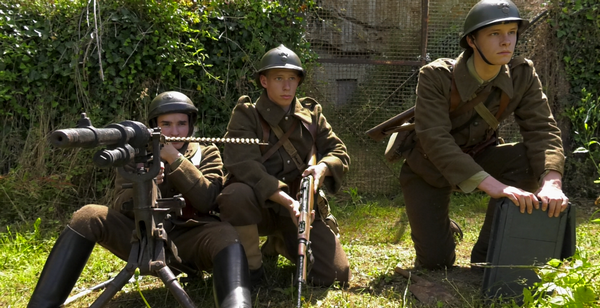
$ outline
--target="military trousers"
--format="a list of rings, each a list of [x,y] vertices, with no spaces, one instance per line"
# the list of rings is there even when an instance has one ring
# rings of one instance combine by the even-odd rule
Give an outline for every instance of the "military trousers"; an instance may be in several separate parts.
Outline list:
[[[408,163],[403,164],[400,175],[400,181],[406,207],[406,211],[411,229],[411,236],[414,243],[416,254],[415,264],[432,269],[449,267],[453,265],[456,259],[454,238],[450,227],[449,210],[450,196],[454,188],[450,185],[442,187],[437,187],[430,184],[421,176],[414,172]],[[525,146],[521,143],[513,143],[490,146],[473,158],[486,172],[504,184],[517,187],[527,191],[534,192],[538,187],[538,180],[532,173]],[[487,208],[485,219],[480,231],[478,239],[471,252],[471,263],[485,262],[497,199],[490,198]]]
[[[212,269],[214,257],[223,249],[230,245],[239,242],[235,229],[229,224],[214,219],[214,221],[200,222],[191,220],[174,223],[166,221],[164,227],[170,240],[175,244],[183,264],[196,270],[204,270],[208,271]],[[132,247],[133,232],[135,232],[135,224],[133,219],[117,211],[102,205],[88,204],[74,213],[69,225],[74,230],[87,239],[101,245],[123,260],[127,261]]]
[[[270,201],[266,201],[266,206],[260,205],[251,187],[243,183],[235,182],[226,186],[217,198],[222,220],[230,223],[234,226],[257,225],[260,236],[277,237],[284,240],[286,252],[281,254],[295,264],[298,257],[298,230],[287,209],[280,205]],[[338,238],[320,216],[319,211],[316,212],[310,233],[310,244],[314,258],[314,263],[307,279],[311,284],[328,286],[337,281],[343,284],[347,284],[351,276],[349,262]]]

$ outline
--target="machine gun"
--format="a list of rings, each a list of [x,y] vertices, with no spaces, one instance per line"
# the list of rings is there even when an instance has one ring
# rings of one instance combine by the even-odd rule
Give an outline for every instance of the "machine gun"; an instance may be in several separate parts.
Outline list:
[[[298,219],[298,251],[297,274],[298,283],[297,298],[297,306],[298,308],[302,307],[302,285],[307,283],[308,263],[310,255],[310,231],[312,223],[312,214],[314,207],[314,199],[315,195],[314,178],[312,175],[308,175],[301,180],[300,189],[298,193],[299,209],[300,215]],[[308,165],[311,166],[316,164],[316,155],[312,154]]]
[[[138,268],[141,275],[153,275],[160,278],[182,307],[196,307],[177,280],[170,267],[190,273],[195,271],[184,266],[179,258],[176,247],[169,239],[162,222],[171,215],[180,213],[186,202],[180,195],[165,199],[160,198],[158,189],[154,179],[160,173],[160,145],[166,142],[196,142],[211,143],[216,142],[231,143],[260,144],[259,139],[197,138],[164,137],[160,132],[160,128],[147,128],[144,124],[134,121],[126,121],[109,125],[104,128],[95,128],[83,112],[76,128],[56,130],[49,137],[50,143],[59,148],[92,148],[100,146],[107,147],[94,153],[93,162],[100,167],[117,167],[119,174],[131,183],[124,187],[133,189],[133,202],[132,209],[136,227],[132,235],[132,246],[127,264],[114,279],[107,284],[105,290],[90,307],[103,307],[130,279]],[[135,162],[135,170],[129,170],[125,165]]]

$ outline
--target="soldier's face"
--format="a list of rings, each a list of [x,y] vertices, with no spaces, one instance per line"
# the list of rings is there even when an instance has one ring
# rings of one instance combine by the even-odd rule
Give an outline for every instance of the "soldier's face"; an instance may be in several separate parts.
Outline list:
[[[161,129],[162,134],[168,137],[187,137],[190,129],[188,115],[183,113],[172,113],[170,114],[158,115],[157,120],[158,125]],[[178,150],[182,148],[185,142],[175,142],[171,144]]]
[[[270,100],[281,107],[285,110],[289,108],[296,93],[297,88],[301,78],[296,70],[286,69],[270,69],[265,74],[260,76],[261,85],[267,90],[267,94]]]
[[[517,22],[509,22],[511,23],[496,24],[480,29],[472,36],[467,37],[467,41],[472,48],[477,47],[492,64],[497,65],[503,65],[508,63],[512,58],[517,40],[518,24]],[[478,53],[474,52],[476,57],[480,57]]]

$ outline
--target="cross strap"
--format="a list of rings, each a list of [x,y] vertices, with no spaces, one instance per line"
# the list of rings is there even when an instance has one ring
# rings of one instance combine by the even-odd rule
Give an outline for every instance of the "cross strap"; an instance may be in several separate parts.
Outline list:
[[[308,166],[300,156],[298,152],[289,139],[292,132],[296,129],[298,122],[302,122],[303,126],[309,131],[313,139],[311,153],[309,153],[309,158],[314,153],[316,153],[316,134],[317,126],[316,122],[309,124],[303,121],[295,119],[289,130],[285,134],[283,131],[278,125],[273,126],[269,125],[263,117],[257,112],[260,120],[263,133],[263,137],[262,139],[263,143],[268,143],[270,132],[272,129],[279,141],[267,150],[266,151],[266,146],[260,150],[264,153],[261,158],[261,163],[263,163],[277,151],[282,145],[285,151],[289,154],[299,171],[303,172]]]

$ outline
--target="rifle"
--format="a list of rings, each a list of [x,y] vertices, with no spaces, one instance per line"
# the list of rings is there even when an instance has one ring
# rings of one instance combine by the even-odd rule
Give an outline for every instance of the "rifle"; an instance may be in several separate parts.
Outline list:
[[[105,285],[105,290],[90,307],[103,307],[132,277],[137,268],[142,275],[153,275],[159,277],[168,288],[180,305],[187,308],[196,307],[177,280],[170,267],[183,272],[197,274],[197,271],[184,265],[178,255],[177,248],[169,239],[166,231],[163,226],[163,221],[171,214],[179,215],[186,202],[180,195],[171,198],[159,199],[159,192],[154,179],[160,172],[160,145],[166,142],[215,142],[253,144],[260,144],[259,139],[227,138],[194,138],[166,137],[160,133],[160,128],[149,129],[142,123],[128,120],[120,123],[110,124],[104,128],[95,128],[86,114],[82,113],[76,128],[57,130],[51,133],[49,140],[54,146],[62,148],[92,148],[106,145],[106,149],[95,152],[93,160],[98,167],[117,167],[119,173],[130,182],[125,188],[133,189],[133,202],[132,209],[136,227],[132,235],[132,245],[127,265],[117,276]],[[136,170],[129,171],[123,167],[130,162],[135,162]],[[149,160],[152,156],[151,166]]]
[[[299,200],[299,209],[300,215],[298,221],[298,257],[297,268],[298,290],[297,307],[300,308],[302,300],[302,285],[306,283],[307,279],[308,268],[307,264],[310,253],[310,231],[312,223],[312,214],[314,206],[315,195],[314,178],[311,174],[301,179],[298,202]],[[316,165],[316,155],[314,149],[309,161],[308,166]]]
[[[411,107],[403,112],[385,121],[370,129],[366,133],[367,135],[376,141],[381,141],[385,137],[390,135],[396,132],[406,131],[414,129],[414,123],[406,123],[414,117],[414,107]]]

